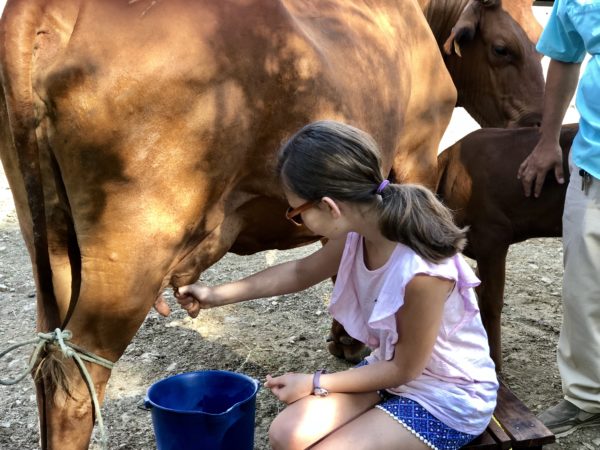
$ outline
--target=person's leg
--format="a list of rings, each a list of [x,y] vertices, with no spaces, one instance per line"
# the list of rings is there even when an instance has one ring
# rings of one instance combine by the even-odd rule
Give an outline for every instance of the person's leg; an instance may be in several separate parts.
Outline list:
[[[565,267],[563,285],[563,323],[559,340],[558,353],[558,361],[563,381],[563,387],[566,399],[580,408],[589,412],[600,413],[600,400],[598,396],[600,389],[600,209],[600,180],[594,178],[586,193],[581,190],[581,180],[576,167],[569,188],[568,196],[563,222],[566,229],[563,237]]]
[[[429,448],[425,443],[409,430],[385,412],[377,408],[371,409],[327,436],[319,442],[310,448],[314,450],[337,450],[341,449],[364,450],[371,449],[384,450],[388,449],[393,450],[401,449],[406,450],[421,450]]]
[[[416,401],[402,396],[390,395],[385,395],[385,399],[373,408],[329,434],[311,448],[320,450],[344,448],[361,449],[420,449],[429,448],[458,449],[473,440],[476,436],[458,431],[446,425],[434,416]]]
[[[577,167],[571,165],[571,177],[568,188],[563,217],[563,240],[564,262],[563,291],[563,321],[560,334],[557,355],[558,365],[562,380],[565,400],[540,415],[540,419],[557,435],[564,435],[584,426],[600,425],[600,400],[597,395],[600,390],[600,279],[598,275],[600,271],[600,181],[594,178],[586,191],[581,190],[582,180]]]
[[[333,431],[359,416],[381,401],[380,395],[374,393],[348,394],[331,393],[326,397],[307,396],[287,406],[274,420],[269,430],[269,436],[270,444],[273,449],[305,449]]]

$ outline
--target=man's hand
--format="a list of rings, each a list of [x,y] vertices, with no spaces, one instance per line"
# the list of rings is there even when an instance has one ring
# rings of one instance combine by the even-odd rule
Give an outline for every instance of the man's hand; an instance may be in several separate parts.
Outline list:
[[[540,141],[529,156],[523,162],[519,168],[517,177],[521,180],[525,196],[530,197],[533,188],[534,195],[537,199],[541,193],[547,172],[554,168],[554,174],[558,183],[563,185],[564,179],[562,157],[562,151],[558,143],[546,144]]]

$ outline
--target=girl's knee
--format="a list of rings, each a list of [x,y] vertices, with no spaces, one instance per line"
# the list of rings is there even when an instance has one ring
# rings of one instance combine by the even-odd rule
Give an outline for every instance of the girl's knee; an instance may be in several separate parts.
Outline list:
[[[273,421],[270,426],[268,434],[270,445],[272,449],[277,450],[284,449],[289,450],[299,448],[303,448],[307,447],[300,442],[299,441],[297,434],[296,420],[288,414],[280,413]]]
[[[273,421],[269,427],[268,436],[270,445],[272,449],[277,450],[287,448],[285,444],[286,436],[289,436],[290,428],[288,421],[279,414]]]

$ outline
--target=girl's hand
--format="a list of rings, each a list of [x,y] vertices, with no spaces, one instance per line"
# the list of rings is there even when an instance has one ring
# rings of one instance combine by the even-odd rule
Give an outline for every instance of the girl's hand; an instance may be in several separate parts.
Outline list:
[[[306,396],[311,395],[313,390],[312,381],[313,375],[309,374],[287,373],[286,374],[276,377],[267,376],[264,386],[270,389],[273,394],[281,401],[287,404],[290,404]]]
[[[193,284],[191,285],[181,286],[175,289],[174,295],[181,307],[193,318],[197,317],[201,309],[207,309],[218,306],[223,304],[215,297],[213,288],[199,284]]]

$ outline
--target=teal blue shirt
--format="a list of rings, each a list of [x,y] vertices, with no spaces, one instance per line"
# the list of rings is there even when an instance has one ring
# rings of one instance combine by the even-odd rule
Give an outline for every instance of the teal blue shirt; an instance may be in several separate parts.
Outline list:
[[[538,51],[556,60],[569,63],[581,63],[588,52],[591,56],[586,68],[580,79],[576,95],[576,106],[580,116],[580,129],[575,139],[571,150],[574,163],[585,170],[599,180],[600,178],[600,0],[556,0],[548,22],[537,45]]]

